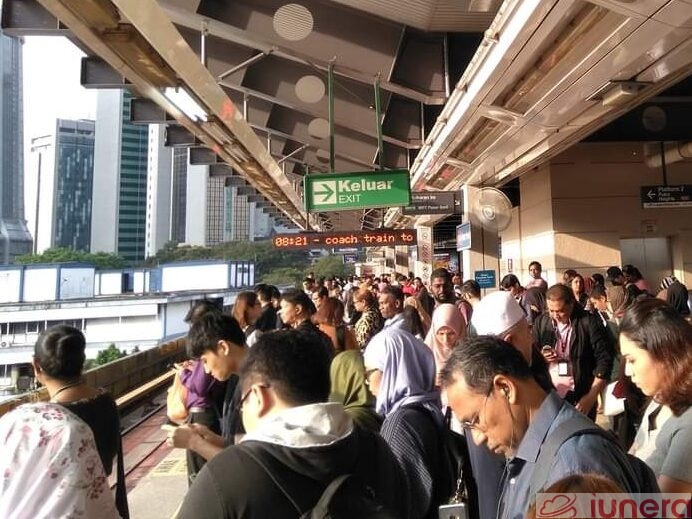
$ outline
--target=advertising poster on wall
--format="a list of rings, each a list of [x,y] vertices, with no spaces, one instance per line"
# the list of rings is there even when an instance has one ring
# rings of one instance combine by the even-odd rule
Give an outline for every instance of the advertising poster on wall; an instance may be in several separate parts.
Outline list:
[[[433,269],[444,268],[448,270],[453,273],[455,272],[459,272],[459,267],[458,254],[455,252],[447,252],[443,253],[438,253],[434,254]]]

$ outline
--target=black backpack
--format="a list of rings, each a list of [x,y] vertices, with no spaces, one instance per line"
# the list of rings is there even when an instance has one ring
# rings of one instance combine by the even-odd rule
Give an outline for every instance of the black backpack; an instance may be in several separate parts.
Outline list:
[[[397,515],[391,512],[377,501],[371,488],[366,485],[359,476],[352,474],[344,474],[335,478],[326,486],[315,505],[311,508],[301,507],[298,503],[304,494],[294,488],[296,496],[291,493],[279,482],[265,462],[265,451],[257,449],[249,449],[245,452],[258,463],[297,511],[301,519],[351,519],[355,518],[372,519],[401,519]],[[314,488],[314,484],[310,484],[311,488]]]
[[[602,429],[585,417],[573,417],[558,426],[553,432],[549,434],[545,442],[541,447],[534,468],[529,486],[529,494],[534,501],[536,497],[536,493],[542,491],[547,481],[552,464],[558,451],[564,442],[573,437],[585,434],[592,434],[600,436],[609,440],[614,450],[618,450],[628,461],[626,469],[629,481],[634,487],[634,491],[641,493],[661,493],[655,475],[651,468],[642,460],[628,453],[624,452],[612,434]]]

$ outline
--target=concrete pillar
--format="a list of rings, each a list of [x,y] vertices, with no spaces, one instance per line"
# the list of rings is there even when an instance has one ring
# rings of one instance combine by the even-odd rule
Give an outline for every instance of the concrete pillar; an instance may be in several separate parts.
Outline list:
[[[415,266],[415,275],[420,278],[425,283],[429,283],[433,264],[433,226],[421,225],[417,227],[417,260]]]
[[[464,280],[471,279],[475,279],[475,273],[479,271],[493,270],[495,272],[496,284],[494,288],[498,288],[500,279],[499,260],[499,238],[497,232],[481,228],[472,224],[471,227],[471,249],[461,252],[462,268],[462,276]]]
[[[462,251],[461,256],[461,270],[463,279],[475,279],[476,272],[491,270],[495,272],[496,283],[494,288],[498,288],[500,272],[499,267],[499,258],[500,246],[499,237],[497,231],[489,229],[485,229],[480,226],[475,224],[471,218],[471,249]],[[463,206],[466,208],[472,207],[471,203],[479,188],[471,186],[465,186],[461,193],[464,198]]]
[[[687,223],[692,220],[692,207],[643,207],[640,190],[642,186],[661,184],[660,171],[647,167],[640,143],[582,143],[567,150],[546,163],[520,177],[521,207],[513,209],[513,222],[502,234],[502,275],[508,272],[511,258],[513,272],[524,284],[528,279],[528,264],[535,259],[543,265],[543,276],[551,285],[561,280],[563,271],[572,267],[587,277],[596,272],[604,273],[607,267],[629,262],[638,266],[653,288],[657,287],[661,277],[671,270],[682,281],[692,284],[692,231]],[[689,183],[689,165],[682,162],[668,165],[668,185],[677,185]],[[642,241],[643,261],[632,260],[633,240]],[[657,244],[666,239],[671,247],[669,252]],[[465,272],[465,278],[472,274]]]
[[[543,270],[543,277],[551,285],[557,281],[553,220],[553,207],[551,173],[550,165],[546,164],[520,177],[520,191],[521,205],[515,216],[512,226],[509,230],[518,242],[518,261],[513,264],[513,272],[523,284],[529,279],[528,266],[533,260],[541,263]],[[503,233],[503,251],[505,247],[505,237]],[[513,231],[515,224],[518,228]],[[508,244],[508,250],[512,244]]]

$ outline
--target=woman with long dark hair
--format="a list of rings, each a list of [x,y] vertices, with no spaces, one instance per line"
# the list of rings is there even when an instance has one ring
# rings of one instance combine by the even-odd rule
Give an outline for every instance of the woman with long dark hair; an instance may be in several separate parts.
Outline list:
[[[620,341],[621,353],[634,383],[648,396],[653,398],[653,403],[646,412],[634,446],[635,454],[643,458],[656,474],[662,492],[692,492],[692,390],[692,326],[671,306],[655,297],[637,301],[626,311],[620,323]],[[646,443],[651,445],[647,452]]]
[[[262,312],[261,304],[256,293],[251,291],[244,291],[237,294],[233,307],[231,315],[237,320],[246,337],[246,342],[247,346],[252,346],[257,341],[259,334],[254,326]]]

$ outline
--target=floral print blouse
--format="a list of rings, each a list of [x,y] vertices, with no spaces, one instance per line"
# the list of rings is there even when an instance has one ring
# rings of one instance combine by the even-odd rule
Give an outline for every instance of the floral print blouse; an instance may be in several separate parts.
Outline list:
[[[58,404],[42,402],[22,405],[0,418],[0,442],[3,446],[0,456],[0,517],[5,519],[36,518],[119,518],[90,427],[74,414]]]

